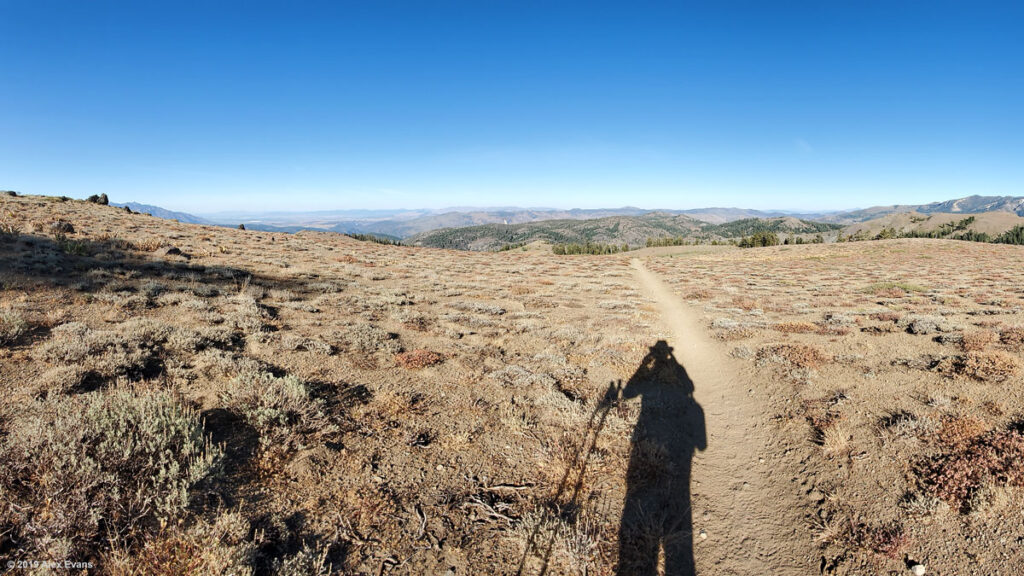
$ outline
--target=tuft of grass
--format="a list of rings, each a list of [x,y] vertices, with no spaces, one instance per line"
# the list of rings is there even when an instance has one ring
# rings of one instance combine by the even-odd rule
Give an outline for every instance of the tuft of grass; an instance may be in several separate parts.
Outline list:
[[[899,296],[915,292],[924,292],[928,289],[913,283],[894,281],[878,282],[864,287],[861,291],[865,293],[881,296]]]

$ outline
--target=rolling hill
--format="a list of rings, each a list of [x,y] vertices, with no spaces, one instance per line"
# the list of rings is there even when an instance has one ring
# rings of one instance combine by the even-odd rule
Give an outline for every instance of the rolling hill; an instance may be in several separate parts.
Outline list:
[[[894,214],[907,214],[911,213],[928,214],[977,214],[989,212],[1002,212],[1024,216],[1024,197],[1002,196],[983,196],[973,195],[967,197],[919,205],[902,205],[880,206],[863,209],[822,215],[817,219],[821,221],[848,224],[867,221]]]
[[[893,230],[898,235],[925,235],[932,233],[948,236],[953,236],[970,232],[996,237],[1018,226],[1024,225],[1024,217],[1005,211],[994,211],[978,213],[936,213],[928,214],[917,212],[903,212],[891,214],[869,220],[848,225],[842,229],[841,235],[872,239],[886,230]]]
[[[751,218],[720,224],[709,224],[687,215],[664,212],[653,212],[635,216],[619,216],[586,220],[552,220],[522,224],[493,224],[460,228],[450,228],[433,231],[406,239],[407,244],[468,250],[496,250],[506,246],[542,241],[554,244],[575,244],[592,243],[622,245],[633,247],[644,246],[648,238],[682,237],[710,241],[737,238],[758,232],[774,232],[778,234],[813,234],[830,232],[839,229],[839,225],[818,223],[790,217],[770,218]]]

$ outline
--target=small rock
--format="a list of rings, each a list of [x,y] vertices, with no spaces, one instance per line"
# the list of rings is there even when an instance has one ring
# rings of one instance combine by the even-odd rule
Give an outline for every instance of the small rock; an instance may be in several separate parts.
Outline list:
[[[706,531],[702,529],[699,533],[699,538],[702,540],[706,540],[708,536]]]
[[[182,253],[180,249],[176,247],[172,246],[167,246],[158,249],[155,252],[156,255],[160,256],[181,255]]]
[[[69,222],[64,220],[56,220],[50,224],[50,231],[55,234],[59,233],[66,234],[70,234],[75,233],[75,229],[73,225]]]
[[[926,567],[922,564],[915,564],[910,567],[910,572],[916,576],[924,576],[926,573]]]
[[[440,472],[444,471],[444,466],[439,464],[438,466],[437,464],[436,470]]]

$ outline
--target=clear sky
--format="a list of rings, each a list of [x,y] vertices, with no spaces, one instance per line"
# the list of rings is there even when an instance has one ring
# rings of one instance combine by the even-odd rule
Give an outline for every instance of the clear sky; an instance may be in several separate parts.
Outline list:
[[[1024,11],[1020,3],[867,1],[654,3],[439,1],[282,2],[43,0],[0,0],[0,189],[77,197],[104,192],[114,201],[132,200],[200,213],[234,209],[324,209],[518,205],[522,206],[686,208],[720,206],[813,210],[942,200],[971,194],[1024,195]]]

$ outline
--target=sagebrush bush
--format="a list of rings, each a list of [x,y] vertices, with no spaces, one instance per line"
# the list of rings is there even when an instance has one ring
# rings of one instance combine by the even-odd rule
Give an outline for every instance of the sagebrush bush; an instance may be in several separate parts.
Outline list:
[[[12,223],[0,222],[0,241],[9,241],[17,239],[20,233],[18,226]]]
[[[467,312],[471,312],[498,316],[506,314],[505,308],[489,304],[479,302],[461,301],[457,301],[450,304],[450,307],[456,310]]]
[[[0,312],[0,346],[13,344],[27,331],[28,325],[22,316],[16,312],[8,310]]]
[[[284,449],[303,447],[309,437],[323,437],[334,433],[338,429],[325,414],[323,400],[313,396],[306,383],[291,375],[280,377],[261,371],[248,371],[239,375],[220,396],[226,405],[235,410],[254,428],[259,432],[261,445],[266,449],[274,446]]]
[[[293,334],[287,334],[282,339],[282,346],[286,349],[292,351],[303,351],[325,356],[330,356],[333,352],[333,348],[325,342],[317,338],[311,338]]]
[[[216,471],[221,452],[209,443],[198,415],[163,392],[139,392],[124,390],[61,398],[41,404],[39,414],[15,422],[0,447],[0,503],[0,525],[10,529],[0,534],[0,547],[19,550],[28,557],[83,558],[99,549],[108,549],[113,542],[131,544],[153,533],[162,522],[170,522],[183,514],[198,484]]]
[[[354,352],[369,353],[380,351],[396,354],[402,350],[397,334],[390,333],[376,326],[368,324],[358,324],[348,328],[344,333],[343,337],[348,346],[349,350]]]

